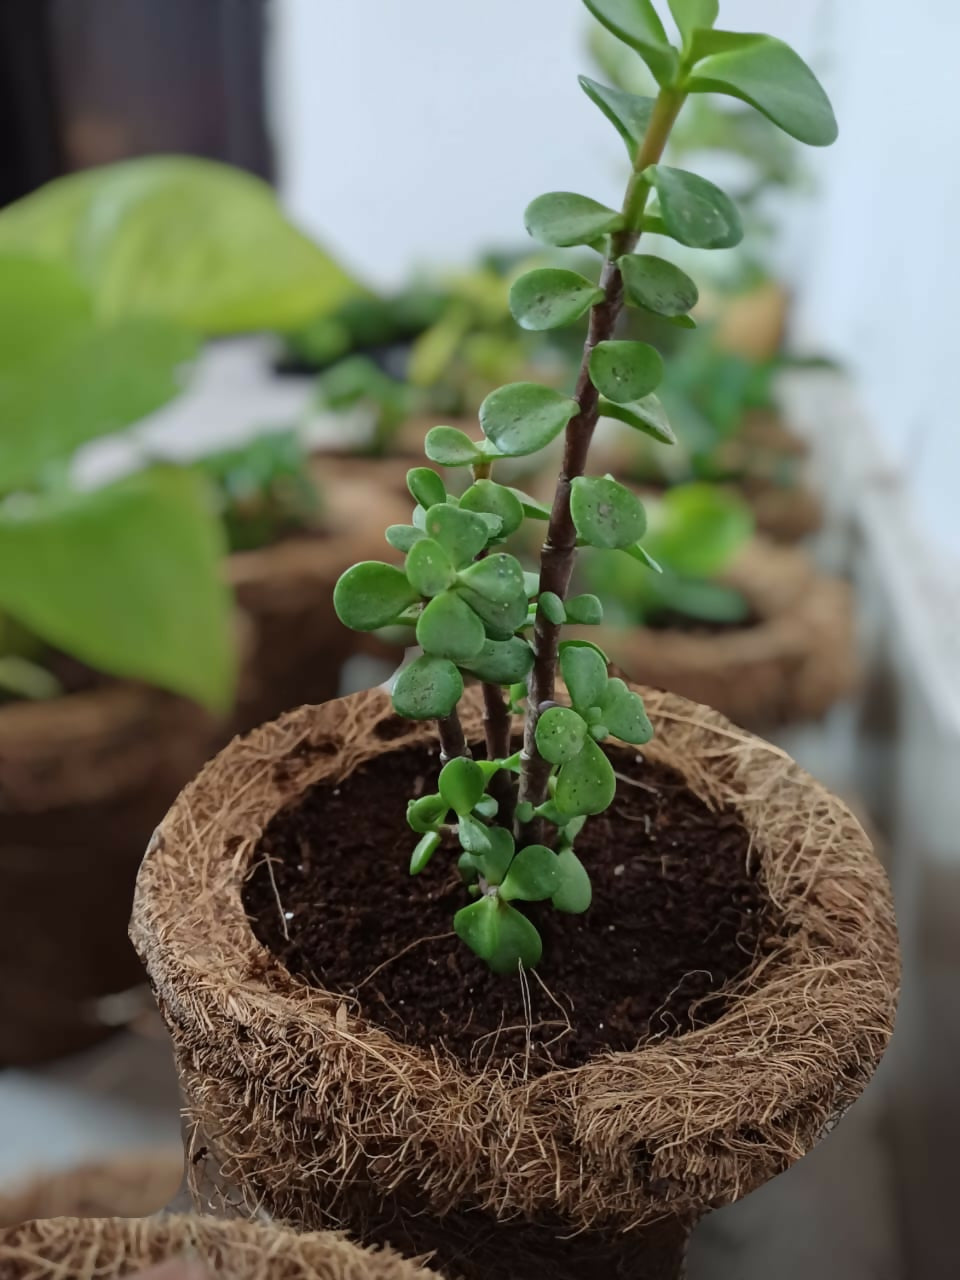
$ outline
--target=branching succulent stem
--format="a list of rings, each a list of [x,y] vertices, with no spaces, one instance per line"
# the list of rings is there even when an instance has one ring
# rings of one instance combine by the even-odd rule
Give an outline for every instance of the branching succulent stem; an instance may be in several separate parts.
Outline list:
[[[625,228],[612,236],[600,283],[605,297],[592,308],[575,394],[580,410],[566,428],[564,455],[540,562],[540,593],[550,592],[565,600],[574,566],[577,536],[570,509],[572,480],[585,474],[589,449],[599,416],[599,395],[590,378],[590,357],[597,344],[613,338],[623,306],[623,283],[618,258],[633,251],[639,239],[643,215],[651,189],[642,173],[661,159],[686,94],[666,87],[660,91],[647,133],[637,153],[623,203]],[[550,622],[541,608],[537,614],[534,632],[535,663],[529,681],[529,693],[524,736],[525,760],[520,782],[519,799],[539,806],[546,798],[550,767],[536,749],[536,730],[541,705],[555,701],[560,626]]]
[[[438,731],[441,744],[441,759],[443,763],[461,756],[470,757],[471,753],[465,737],[458,713],[455,709],[450,715],[437,721]]]

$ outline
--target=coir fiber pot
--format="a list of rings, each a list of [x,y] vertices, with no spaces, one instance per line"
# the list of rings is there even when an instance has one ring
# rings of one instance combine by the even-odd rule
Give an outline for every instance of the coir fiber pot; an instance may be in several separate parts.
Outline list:
[[[737,1200],[803,1156],[860,1094],[891,1035],[898,978],[898,946],[888,885],[865,834],[847,809],[781,753],[704,707],[671,695],[643,690],[657,735],[643,754],[621,749],[615,758],[623,782],[609,814],[589,822],[578,847],[594,879],[594,905],[583,918],[544,914],[545,960],[536,977],[496,979],[451,934],[452,909],[464,900],[451,859],[438,856],[420,881],[405,874],[411,841],[401,797],[430,788],[438,768],[431,727],[398,719],[382,690],[296,711],[229,746],[188,786],[156,833],[140,872],[132,928],[175,1045],[189,1124],[188,1162],[199,1203],[315,1229],[336,1222],[367,1244],[384,1242],[454,1278],[537,1275],[672,1280],[682,1275],[688,1233],[706,1210]],[[470,741],[481,741],[482,711],[476,689],[461,704]],[[565,993],[580,981],[580,1003],[572,1009]],[[402,917],[411,942],[399,946],[396,921]]]
[[[753,616],[746,626],[717,629],[696,626],[634,627],[591,629],[591,636],[629,676],[641,672],[649,683],[717,708],[734,722],[755,729],[773,729],[818,718],[855,689],[857,678],[855,623],[851,590],[845,582],[820,574],[806,553],[754,539],[720,580],[744,595]]]
[[[146,1220],[61,1218],[32,1222],[0,1232],[0,1280],[117,1280],[171,1264],[185,1265],[196,1280],[221,1276],[228,1280],[429,1280],[433,1274],[387,1250],[365,1250],[334,1233],[299,1234],[270,1225],[209,1220],[183,1214]]]
[[[143,981],[143,974],[127,935],[136,872],[151,831],[181,787],[215,749],[216,725],[194,704],[146,687],[118,682],[44,703],[10,703],[0,709],[0,1067],[35,1063],[90,1046],[111,1032],[100,1015],[98,1000]]]
[[[161,1211],[177,1197],[183,1181],[184,1159],[182,1149],[161,1149],[119,1153],[72,1167],[39,1173],[20,1183],[0,1186],[0,1227],[12,1227],[28,1221],[58,1217],[104,1217],[139,1218]]]
[[[343,664],[354,652],[376,650],[376,642],[347,630],[337,618],[332,601],[334,583],[350,565],[368,559],[386,559],[391,553],[382,533],[386,523],[408,521],[411,500],[402,501],[399,490],[407,470],[395,464],[391,486],[379,485],[370,465],[351,465],[347,460],[331,459],[313,464],[323,505],[318,527],[261,549],[236,553],[229,558],[228,573],[238,604],[251,623],[251,644],[241,684],[233,730],[242,733],[298,705],[329,700],[338,694]]]

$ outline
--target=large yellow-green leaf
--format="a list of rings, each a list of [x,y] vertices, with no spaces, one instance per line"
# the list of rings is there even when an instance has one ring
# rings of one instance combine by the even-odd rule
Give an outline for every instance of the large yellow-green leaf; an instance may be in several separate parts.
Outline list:
[[[160,156],[136,159],[58,179],[0,212],[0,251],[24,251],[68,263],[93,290],[98,315],[108,319],[131,315],[156,315],[176,320],[206,334],[293,329],[364,291],[334,260],[286,220],[270,187],[252,175],[216,162],[190,157]]]
[[[0,609],[45,642],[110,675],[140,680],[179,693],[218,710],[228,709],[233,696],[236,663],[232,635],[232,605],[222,578],[223,535],[205,483],[191,472],[159,468],[90,493],[12,499],[0,508]]]
[[[90,295],[69,271],[57,263],[22,257],[0,255],[0,493],[30,485],[48,464],[66,459],[82,443],[121,429],[163,406],[182,389],[184,368],[196,354],[197,338],[191,331],[166,319],[141,317],[102,324],[94,318]]]

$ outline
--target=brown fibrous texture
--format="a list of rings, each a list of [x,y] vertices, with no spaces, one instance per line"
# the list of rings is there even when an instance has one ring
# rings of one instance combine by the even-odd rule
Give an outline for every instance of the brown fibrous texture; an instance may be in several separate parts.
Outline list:
[[[734,1201],[801,1158],[859,1095],[883,1053],[892,1029],[899,973],[898,944],[889,887],[866,836],[849,811],[783,754],[706,708],[668,694],[641,689],[657,735],[644,754],[679,771],[695,794],[713,807],[733,806],[751,834],[751,854],[773,910],[779,942],[733,986],[721,1017],[707,1027],[531,1078],[520,1059],[477,1075],[443,1052],[399,1043],[336,993],[292,977],[254,937],[240,897],[263,830],[274,815],[317,783],[332,784],[380,753],[431,741],[432,727],[399,720],[383,691],[373,691],[295,712],[232,744],[186,789],[152,840],[139,881],[131,934],[150,972],[177,1054],[193,1136],[188,1150],[197,1197],[249,1214],[261,1211],[310,1229],[340,1217],[363,1238],[365,1216],[390,1203],[437,1217],[469,1209],[496,1219],[552,1222],[566,1230],[616,1230],[699,1216],[706,1208]],[[482,738],[481,698],[470,690],[461,706],[468,738]]]
[[[118,1280],[164,1264],[179,1262],[190,1268],[190,1275],[224,1276],[229,1280],[427,1280],[433,1274],[387,1250],[364,1250],[336,1233],[300,1234],[267,1224],[207,1219],[187,1215],[142,1219],[94,1219],[62,1218],[31,1222],[0,1232],[0,1280]]]
[[[0,1187],[0,1227],[14,1226],[28,1221],[61,1217],[102,1217],[139,1218],[160,1211],[176,1197],[184,1177],[184,1157],[181,1149],[161,1150],[123,1153],[64,1169],[39,1173],[20,1183]]]

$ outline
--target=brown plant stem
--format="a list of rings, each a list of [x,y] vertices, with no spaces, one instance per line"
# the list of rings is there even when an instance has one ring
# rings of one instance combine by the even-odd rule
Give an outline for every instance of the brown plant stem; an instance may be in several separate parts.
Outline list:
[[[571,482],[585,473],[589,449],[599,416],[599,394],[589,377],[590,356],[597,345],[613,337],[623,306],[623,279],[617,262],[621,256],[632,252],[640,238],[642,218],[651,189],[642,172],[660,160],[686,95],[666,87],[660,91],[645,138],[638,150],[622,208],[627,226],[611,237],[608,257],[604,263],[600,283],[605,297],[591,309],[587,338],[574,394],[580,410],[566,428],[564,455],[540,562],[540,594],[551,592],[565,600],[575,561],[577,535],[570,510]],[[554,701],[560,628],[537,609],[533,643],[535,660],[529,681],[519,799],[539,806],[546,798],[550,767],[536,749],[536,729],[542,704]]]
[[[482,688],[484,708],[483,717],[488,759],[506,759],[511,753],[512,718],[502,690],[499,686],[483,683]],[[498,806],[497,824],[508,830],[512,829],[516,804],[516,790],[512,775],[502,771],[494,775],[489,785],[489,793],[497,800]]]
[[[465,738],[458,713],[456,709],[448,716],[437,720],[438,731],[441,744],[441,758],[442,764],[461,756],[469,757],[471,753]]]

